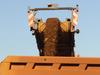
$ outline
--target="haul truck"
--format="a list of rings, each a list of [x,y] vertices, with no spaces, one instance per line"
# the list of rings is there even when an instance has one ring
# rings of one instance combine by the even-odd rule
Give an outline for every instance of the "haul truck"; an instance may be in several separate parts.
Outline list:
[[[48,8],[39,8],[29,9],[28,12],[28,18],[30,30],[32,31],[32,35],[36,37],[37,42],[37,46],[39,51],[40,56],[9,56],[4,60],[0,63],[0,75],[100,75],[100,58],[95,58],[79,57],[75,57],[74,48],[75,41],[74,38],[75,33],[79,33],[79,31],[77,28],[75,31],[75,26],[77,23],[77,14],[78,10],[77,7],[55,7],[50,4],[49,3]],[[61,22],[58,18],[52,17],[54,18],[47,18],[46,22],[45,22],[41,19],[36,20],[35,17],[36,11],[40,11],[49,10],[68,10],[72,11],[72,18],[68,18],[64,20],[66,21]]]

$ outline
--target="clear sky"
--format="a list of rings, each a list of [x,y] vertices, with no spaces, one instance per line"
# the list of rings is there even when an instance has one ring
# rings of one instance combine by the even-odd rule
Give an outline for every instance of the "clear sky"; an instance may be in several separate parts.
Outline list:
[[[76,43],[75,52],[76,54],[80,54],[81,57],[100,57],[100,0],[1,0],[0,3],[0,61],[4,59],[6,56],[11,55],[34,56],[38,56],[38,50],[37,50],[35,38],[32,36],[30,31],[29,30],[27,23],[27,10],[28,6],[33,7],[31,8],[40,7],[46,7],[48,3],[55,3],[60,5],[58,6],[73,6],[77,4],[78,2],[79,6],[79,17],[78,26],[80,29],[80,34],[76,34],[75,39],[76,37]],[[53,14],[51,13],[44,15],[43,13],[42,17],[48,17]],[[65,16],[63,12],[61,13],[55,13],[59,16]],[[65,14],[67,14],[66,12]]]

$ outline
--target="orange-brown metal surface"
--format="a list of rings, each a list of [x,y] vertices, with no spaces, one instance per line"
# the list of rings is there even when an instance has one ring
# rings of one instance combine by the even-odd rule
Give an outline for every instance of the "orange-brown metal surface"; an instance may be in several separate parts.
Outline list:
[[[100,58],[90,58],[74,57],[52,57],[48,56],[50,57],[43,56],[39,57],[40,56],[35,57],[37,56],[8,56],[4,61],[0,63],[0,75],[100,75]]]

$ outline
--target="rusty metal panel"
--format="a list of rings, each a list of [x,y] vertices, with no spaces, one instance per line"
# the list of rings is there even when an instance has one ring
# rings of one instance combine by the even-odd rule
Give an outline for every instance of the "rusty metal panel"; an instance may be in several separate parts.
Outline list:
[[[38,57],[40,56],[35,57],[37,56],[8,56],[4,61],[0,63],[0,75],[48,75],[46,74],[51,75],[100,75],[100,58],[90,58],[74,57],[60,57],[54,56],[56,57],[48,56],[50,57],[42,56]]]

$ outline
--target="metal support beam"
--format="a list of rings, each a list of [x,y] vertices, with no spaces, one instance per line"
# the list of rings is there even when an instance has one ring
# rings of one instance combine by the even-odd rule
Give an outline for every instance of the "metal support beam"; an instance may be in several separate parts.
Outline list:
[[[66,7],[54,8],[50,7],[52,8],[33,8],[28,10],[34,11],[47,10],[72,10],[77,8],[71,7]]]

